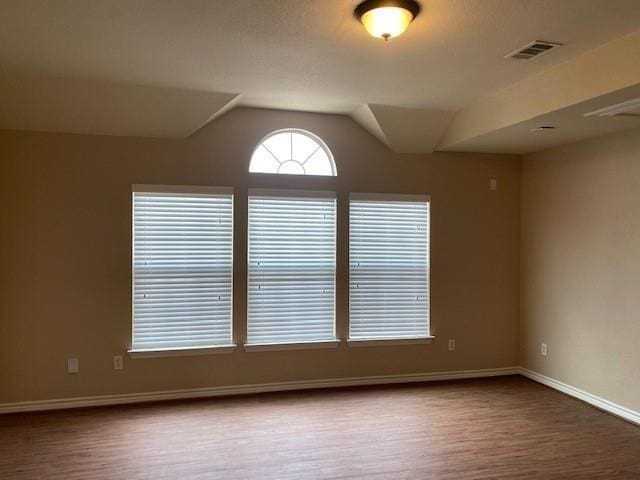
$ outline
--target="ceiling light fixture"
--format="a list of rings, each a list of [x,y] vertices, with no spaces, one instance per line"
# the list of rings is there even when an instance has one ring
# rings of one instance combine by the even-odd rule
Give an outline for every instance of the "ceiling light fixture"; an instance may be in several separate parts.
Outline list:
[[[419,3],[414,0],[365,0],[357,6],[354,12],[355,17],[363,24],[365,28],[372,36],[386,40],[396,37],[403,33],[420,12],[421,8]]]

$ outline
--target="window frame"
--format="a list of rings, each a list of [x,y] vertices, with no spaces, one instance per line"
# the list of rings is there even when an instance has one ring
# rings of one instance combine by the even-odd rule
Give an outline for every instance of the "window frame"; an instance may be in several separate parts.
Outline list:
[[[331,150],[323,139],[314,133],[301,128],[292,127],[288,127],[272,131],[263,137],[256,145],[252,151],[249,161],[247,172],[251,175],[268,175],[300,177],[326,177],[330,178],[338,176],[338,173],[335,158]],[[251,166],[254,156],[259,148],[270,138],[283,133],[296,133],[307,137],[314,141],[324,152],[328,159],[331,169],[331,175],[306,174],[306,172],[302,174],[292,174],[276,172],[257,172],[251,171]],[[282,164],[278,158],[271,152],[270,152],[274,159]],[[304,165],[297,160],[291,159],[302,166],[304,171]]]
[[[432,216],[432,202],[430,194],[406,194],[350,192],[348,202],[348,257],[347,261],[348,281],[348,309],[347,344],[354,347],[369,346],[426,344],[433,342],[431,310],[431,238]],[[352,289],[351,284],[351,242],[352,238],[351,233],[352,218],[351,207],[352,201],[420,202],[425,202],[427,207],[426,252],[426,290],[425,294],[427,305],[425,323],[426,321],[426,336],[400,337],[391,336],[387,337],[355,338],[351,336],[352,317],[351,298]]]
[[[430,195],[381,193],[348,193],[346,208],[342,208],[343,194],[337,191],[302,189],[273,189],[251,188],[244,194],[246,213],[244,223],[246,238],[246,292],[244,292],[247,308],[244,317],[244,350],[250,352],[260,352],[282,350],[335,349],[343,342],[350,347],[368,347],[400,345],[417,345],[429,343],[435,338],[432,334],[431,295],[431,253],[432,201]],[[149,358],[216,354],[233,352],[237,349],[234,296],[235,284],[235,250],[237,244],[235,214],[235,193],[232,187],[134,184],[131,189],[132,204],[131,209],[131,246],[132,250],[131,265],[131,348],[127,351],[130,358]],[[133,345],[135,322],[134,302],[135,298],[135,193],[224,194],[231,195],[231,254],[230,333],[231,343],[227,345],[219,345],[200,347],[188,347],[135,349]],[[249,343],[248,335],[249,327],[249,306],[250,256],[249,197],[255,194],[296,198],[334,198],[333,261],[333,338],[328,340],[298,341],[283,343]],[[355,200],[423,201],[427,203],[427,303],[427,335],[418,337],[360,338],[351,338],[351,234],[351,202]],[[347,313],[344,324],[338,325],[338,289],[344,287],[344,282],[339,273],[341,267],[339,261],[341,255],[338,249],[341,220],[340,219],[346,210],[346,263]],[[345,328],[346,338],[340,338],[336,335]]]
[[[317,190],[273,189],[251,188],[247,193],[246,235],[247,239],[246,272],[246,305],[247,309],[245,326],[246,330],[246,335],[244,347],[245,351],[252,352],[280,350],[291,350],[335,348],[342,342],[337,336],[337,299],[338,277],[337,273],[338,267],[337,254],[338,216],[338,193],[334,191]],[[333,249],[333,278],[332,321],[333,337],[327,339],[306,341],[301,339],[288,342],[250,343],[249,336],[249,303],[251,260],[250,251],[250,216],[249,212],[250,198],[254,196],[292,198],[300,198],[333,199],[334,204]]]
[[[189,356],[228,353],[235,351],[236,347],[234,325],[234,275],[235,271],[234,264],[235,242],[235,193],[233,187],[177,185],[142,184],[132,184],[131,189],[131,317],[131,342],[127,353],[130,358],[147,358],[181,356]],[[231,266],[230,277],[230,310],[229,315],[230,343],[206,346],[136,348],[135,343],[135,259],[135,198],[136,194],[176,194],[187,195],[191,194],[198,195],[227,195],[231,197],[231,241],[230,262]]]

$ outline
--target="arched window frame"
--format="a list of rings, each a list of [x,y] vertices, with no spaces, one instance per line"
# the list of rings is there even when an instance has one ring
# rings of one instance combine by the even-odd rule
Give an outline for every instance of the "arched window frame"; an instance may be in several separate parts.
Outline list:
[[[284,163],[290,162],[294,162],[301,166],[303,172],[297,175],[310,176],[337,176],[337,170],[335,160],[331,151],[325,142],[320,137],[313,133],[303,129],[297,128],[286,128],[273,131],[263,137],[253,150],[249,164],[249,173],[254,173],[278,175],[291,175],[291,173],[278,171]],[[283,160],[279,158],[264,145],[266,141],[275,136],[284,133],[298,134],[308,138],[318,145],[318,149],[322,149],[328,160],[331,171],[331,174],[321,174],[307,173],[304,168],[304,164],[313,157],[313,154],[309,155],[302,163],[299,159],[288,158]],[[259,148],[263,146],[280,165],[277,172],[263,172],[251,170],[255,155]],[[318,150],[316,149],[314,153]]]

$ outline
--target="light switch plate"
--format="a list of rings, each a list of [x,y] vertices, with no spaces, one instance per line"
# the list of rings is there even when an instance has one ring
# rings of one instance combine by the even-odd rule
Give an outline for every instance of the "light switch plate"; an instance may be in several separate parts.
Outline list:
[[[546,356],[547,356],[548,352],[548,347],[546,343],[542,343],[541,346],[541,355]]]
[[[114,370],[122,370],[123,368],[123,356],[119,355],[117,355],[113,357],[113,366]]]

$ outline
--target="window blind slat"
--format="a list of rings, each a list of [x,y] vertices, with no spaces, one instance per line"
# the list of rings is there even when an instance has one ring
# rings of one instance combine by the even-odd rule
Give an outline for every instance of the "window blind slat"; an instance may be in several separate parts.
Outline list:
[[[350,202],[349,270],[350,274],[350,339],[362,339],[419,338],[429,336],[429,202],[425,199],[410,199],[385,195],[352,195]]]
[[[336,207],[335,194],[329,195],[325,192],[315,197],[306,191],[305,197],[249,191],[248,238],[248,316],[247,335],[249,344],[267,344],[335,340],[335,261]]]
[[[232,303],[233,195],[229,193],[195,193],[186,188],[184,193],[177,192],[178,187],[173,187],[170,192],[134,192],[133,197],[133,349],[200,348],[232,344]]]

